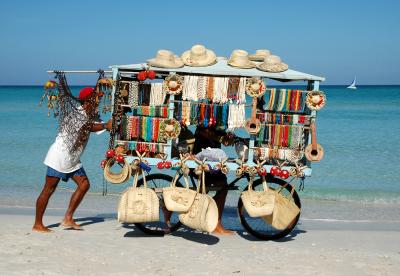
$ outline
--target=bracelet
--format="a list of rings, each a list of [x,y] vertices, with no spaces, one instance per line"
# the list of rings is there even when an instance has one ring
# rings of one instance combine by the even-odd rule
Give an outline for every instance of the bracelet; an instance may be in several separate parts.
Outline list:
[[[106,124],[105,123],[101,123],[103,129],[106,129]]]

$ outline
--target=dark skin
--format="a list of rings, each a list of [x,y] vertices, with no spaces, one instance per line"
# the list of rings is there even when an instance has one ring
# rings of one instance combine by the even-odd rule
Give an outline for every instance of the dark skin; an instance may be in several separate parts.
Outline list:
[[[36,212],[35,221],[32,230],[36,232],[48,233],[53,232],[43,224],[43,216],[47,207],[50,198],[56,189],[61,178],[46,176],[45,180],[45,184],[42,191],[37,200],[36,205]],[[62,219],[61,225],[67,228],[72,228],[78,230],[82,227],[76,223],[73,218],[73,214],[81,202],[90,187],[89,179],[85,176],[73,176],[72,179],[76,184],[77,188],[71,197],[69,205],[63,220]],[[84,110],[88,113],[92,111],[92,108],[97,108],[99,102],[99,98],[94,92],[91,97],[95,97],[95,105],[89,103],[93,98],[88,99],[82,103]],[[103,126],[102,124],[96,123],[91,126],[91,132],[96,132],[105,129],[110,130],[111,128],[112,121],[111,119]]]

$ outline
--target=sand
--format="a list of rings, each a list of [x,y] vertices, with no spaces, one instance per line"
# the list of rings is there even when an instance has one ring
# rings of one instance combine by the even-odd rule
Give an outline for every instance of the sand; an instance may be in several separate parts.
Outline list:
[[[305,214],[298,227],[287,237],[279,241],[260,241],[247,234],[239,225],[236,229],[238,234],[231,236],[214,236],[182,229],[173,234],[161,237],[145,235],[133,227],[123,227],[116,221],[115,213],[101,214],[96,210],[83,209],[77,212],[78,222],[83,224],[85,231],[66,230],[57,225],[62,218],[62,209],[50,208],[45,218],[45,223],[52,226],[54,233],[46,234],[31,232],[34,208],[28,207],[4,207],[0,207],[0,261],[0,275],[279,275],[400,275],[400,221],[341,220],[313,218]]]

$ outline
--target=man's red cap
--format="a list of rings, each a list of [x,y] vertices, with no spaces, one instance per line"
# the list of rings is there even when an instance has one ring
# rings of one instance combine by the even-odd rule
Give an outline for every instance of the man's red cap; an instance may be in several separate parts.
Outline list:
[[[86,87],[82,89],[81,89],[78,98],[79,96],[79,100],[84,101],[89,98],[94,91],[94,88],[90,87]]]

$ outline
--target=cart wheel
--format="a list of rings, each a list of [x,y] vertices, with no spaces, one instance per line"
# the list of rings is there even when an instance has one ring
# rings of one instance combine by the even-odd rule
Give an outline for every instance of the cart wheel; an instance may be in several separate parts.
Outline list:
[[[268,224],[265,220],[260,217],[250,217],[244,208],[243,203],[239,196],[238,207],[238,211],[241,223],[246,230],[251,234],[256,237],[263,240],[275,240],[284,237],[290,233],[294,228],[299,220],[300,214],[298,215],[286,229],[282,230],[275,229],[272,225]],[[268,176],[266,180],[270,188],[276,190],[287,183],[286,181],[269,176]],[[262,190],[262,179],[257,179],[253,184],[253,190]],[[301,208],[300,198],[295,190],[293,193],[293,198],[296,205]],[[287,196],[289,195],[292,187],[289,183],[282,191],[283,194]],[[246,191],[248,188],[246,186]]]
[[[165,206],[162,193],[162,188],[170,186],[173,179],[173,177],[169,175],[161,174],[152,174],[147,176],[146,175],[146,179],[148,187],[154,189],[159,199],[160,205],[160,220],[155,222],[135,223],[135,226],[145,233],[152,235],[161,235],[168,234],[177,230],[181,226],[181,222],[179,220],[178,213],[168,211]],[[138,182],[138,186],[143,186],[143,179],[141,178]],[[182,187],[181,182],[177,181],[175,186]],[[166,216],[170,216],[170,223],[167,222]]]

